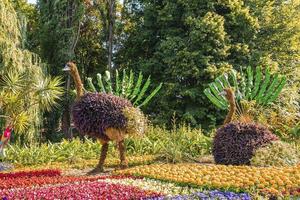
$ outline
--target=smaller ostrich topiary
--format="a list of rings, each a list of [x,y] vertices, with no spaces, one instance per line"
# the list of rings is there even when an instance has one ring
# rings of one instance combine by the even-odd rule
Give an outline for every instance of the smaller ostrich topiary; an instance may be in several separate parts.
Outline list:
[[[217,133],[214,139],[213,146],[213,153],[216,164],[235,165],[250,165],[250,160],[253,156],[256,150],[261,147],[265,146],[271,142],[278,140],[277,136],[273,134],[265,127],[261,125],[253,123],[231,122],[226,124],[217,130]]]
[[[234,165],[249,165],[251,159],[258,148],[265,146],[271,142],[278,140],[278,137],[270,132],[267,128],[259,124],[252,122],[242,122],[238,121],[232,122],[236,109],[235,98],[234,93],[232,89],[229,88],[224,90],[226,99],[229,101],[230,109],[226,118],[223,126],[218,129],[213,142],[213,150],[212,150],[215,161],[217,164]]]

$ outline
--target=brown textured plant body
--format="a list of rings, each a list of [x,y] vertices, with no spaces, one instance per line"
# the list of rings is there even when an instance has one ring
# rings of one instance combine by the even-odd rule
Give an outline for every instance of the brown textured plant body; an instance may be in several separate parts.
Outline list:
[[[125,154],[126,148],[125,149],[124,139],[126,132],[127,120],[122,111],[127,107],[132,107],[132,104],[127,100],[123,98],[118,97],[111,94],[99,93],[91,93],[83,94],[83,86],[75,63],[69,62],[64,69],[66,71],[70,71],[75,83],[77,94],[77,98],[72,108],[73,121],[75,126],[82,134],[97,138],[101,141],[102,145],[101,153],[100,157],[99,162],[96,168],[89,173],[94,173],[103,171],[103,166],[107,155],[108,149],[108,142],[112,140],[116,141],[118,145],[120,154],[121,166],[123,168],[127,166]]]
[[[270,142],[278,140],[278,137],[270,132],[267,128],[261,125],[254,123],[250,123],[233,122],[226,124],[218,129],[213,142],[213,154],[216,164],[235,165],[250,165],[250,160],[254,154],[256,149],[263,147],[270,143]]]
[[[100,93],[87,93],[74,103],[72,110],[73,119],[75,127],[82,133],[107,141],[109,137],[106,133],[107,129],[112,128],[119,130],[125,130],[127,124],[127,120],[123,113],[123,109],[127,107],[132,107],[131,103],[127,100],[110,94]],[[115,133],[119,133],[117,130]]]

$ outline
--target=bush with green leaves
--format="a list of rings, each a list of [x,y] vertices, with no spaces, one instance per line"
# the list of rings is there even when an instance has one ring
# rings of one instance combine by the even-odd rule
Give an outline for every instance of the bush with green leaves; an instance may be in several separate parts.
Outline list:
[[[147,96],[146,93],[151,83],[150,75],[143,85],[143,74],[140,72],[136,81],[135,80],[135,76],[134,72],[130,69],[129,75],[124,68],[122,75],[121,77],[118,70],[115,71],[115,79],[112,78],[112,74],[108,71],[106,71],[104,76],[98,73],[97,76],[97,86],[96,88],[91,77],[87,77],[88,89],[89,91],[94,92],[112,93],[113,94],[127,99],[131,101],[134,106],[140,107],[144,106],[158,93],[162,86],[162,83],[160,84]]]
[[[263,74],[261,67],[257,66],[255,72],[254,72],[251,67],[247,67],[245,75],[241,70],[240,75],[241,75],[239,80],[237,76],[237,71],[233,70],[229,73],[225,73],[221,76],[215,79],[215,81],[209,84],[209,87],[204,90],[204,93],[208,98],[217,108],[225,110],[228,109],[229,104],[226,99],[221,93],[225,88],[233,88],[235,92],[236,100],[239,104],[241,100],[251,101],[255,100],[256,104],[264,106],[269,104],[275,100],[279,95],[286,83],[286,77],[277,73],[272,75],[267,67],[265,70],[265,73]]]
[[[251,160],[251,165],[256,166],[260,166],[264,167],[273,166],[281,167],[286,166],[292,166],[297,165],[300,161],[299,152],[297,152],[297,148],[292,144],[280,141],[274,141],[268,145],[257,150],[256,150],[255,154]]]
[[[39,138],[37,134],[39,133],[42,122],[42,117],[43,111],[48,110],[56,103],[62,93],[61,82],[59,78],[52,78],[47,74],[47,70],[45,66],[37,55],[29,51],[24,48],[25,26],[25,20],[20,20],[14,9],[11,1],[3,0],[0,3],[0,66],[0,129],[9,124],[11,124],[18,136],[22,135],[26,142],[34,142]]]
[[[158,155],[163,161],[172,162],[190,161],[201,156],[210,154],[212,139],[209,137],[204,135],[200,129],[192,129],[186,126],[181,126],[170,131],[164,128],[154,127],[150,126],[147,130],[147,132],[143,138],[139,137],[130,137],[125,140],[127,149],[128,156],[151,155]],[[98,159],[101,148],[101,144],[85,137],[84,141],[77,138],[70,141],[64,140],[59,143],[44,143],[40,145],[21,146],[17,144],[9,145],[6,152],[6,156],[3,160],[13,164],[25,166],[46,164],[54,162],[69,163],[74,163],[86,160]],[[115,157],[119,155],[115,145],[111,144],[109,147],[109,153],[108,157]]]
[[[161,150],[159,153],[160,157],[167,162],[175,163],[180,162],[189,162],[197,160],[197,159],[202,156],[211,154],[212,143],[212,139],[204,134],[201,129],[192,129],[187,126],[181,126],[177,129],[173,129],[168,133],[164,135],[166,142],[164,142]]]

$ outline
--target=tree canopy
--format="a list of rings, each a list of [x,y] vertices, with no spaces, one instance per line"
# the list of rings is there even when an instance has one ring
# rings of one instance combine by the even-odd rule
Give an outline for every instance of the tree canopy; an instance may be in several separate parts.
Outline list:
[[[128,39],[124,42],[124,46],[118,53],[118,64],[123,67],[136,69],[152,75],[153,79],[159,82],[164,82],[163,95],[157,98],[152,107],[148,107],[150,112],[158,114],[159,121],[168,122],[174,113],[178,118],[195,126],[199,125],[205,127],[216,124],[221,116],[210,105],[207,98],[203,95],[203,91],[207,84],[223,73],[231,69],[245,69],[248,65],[255,66],[259,65],[270,66],[273,70],[288,73],[289,70],[298,71],[298,74],[291,74],[290,85],[294,84],[299,75],[299,34],[299,1],[237,1],[233,0],[225,1],[208,1],[186,0],[168,1],[170,0],[156,1],[140,0],[138,1],[129,1],[131,8],[130,19],[136,23],[128,32]],[[294,105],[294,113],[298,109]],[[297,90],[292,91],[296,95]]]
[[[23,12],[28,19],[26,47],[40,55],[50,66],[50,75],[60,75],[62,66],[69,60],[75,61],[83,78],[83,83],[87,84],[85,77],[96,78],[95,75],[109,69],[108,57],[112,57],[112,64],[111,77],[115,78],[114,69],[133,71],[137,74],[141,71],[146,77],[151,76],[154,90],[162,81],[163,86],[158,96],[142,110],[150,114],[153,123],[162,124],[170,124],[171,118],[175,118],[177,122],[184,122],[194,126],[200,126],[207,129],[213,128],[222,122],[225,113],[216,109],[209,101],[203,92],[211,82],[224,73],[233,69],[244,72],[250,65],[254,69],[260,65],[262,69],[269,68],[271,74],[279,73],[287,76],[287,83],[277,101],[266,108],[265,116],[260,116],[270,123],[279,119],[287,120],[283,123],[291,127],[296,123],[299,116],[300,54],[300,1],[266,0],[217,0],[163,0],[159,1],[141,0],[108,1],[100,0],[72,0],[50,1],[39,0],[36,7],[26,5],[23,0],[15,0],[14,4],[19,13]],[[50,119],[56,118],[51,132],[57,131],[59,119],[68,116],[68,109],[71,101],[63,101],[61,109],[46,117],[48,127]],[[110,24],[113,24],[113,35],[109,37]],[[112,41],[112,51],[109,50]],[[69,98],[66,92],[65,100]],[[111,5],[116,6],[111,10]],[[66,78],[66,89],[68,82]],[[66,122],[71,120],[66,118]]]
[[[59,87],[60,81],[58,77],[53,79],[48,75],[46,66],[41,61],[38,55],[26,50],[23,42],[26,35],[26,30],[23,29],[26,27],[26,22],[20,18],[15,11],[11,2],[7,0],[0,1],[1,16],[0,17],[0,101],[0,115],[1,128],[8,126],[12,126],[16,133],[23,134],[26,139],[25,141],[35,141],[39,138],[35,136],[39,131],[42,124],[41,115],[43,111],[48,110],[54,105],[62,92],[62,89]]]

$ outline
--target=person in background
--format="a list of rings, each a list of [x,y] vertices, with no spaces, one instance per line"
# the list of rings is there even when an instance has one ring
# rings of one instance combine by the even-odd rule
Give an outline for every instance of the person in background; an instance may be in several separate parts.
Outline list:
[[[12,128],[11,126],[7,126],[1,138],[0,145],[0,157],[4,157],[5,156],[4,152],[4,148],[5,146],[8,142],[11,136]]]

